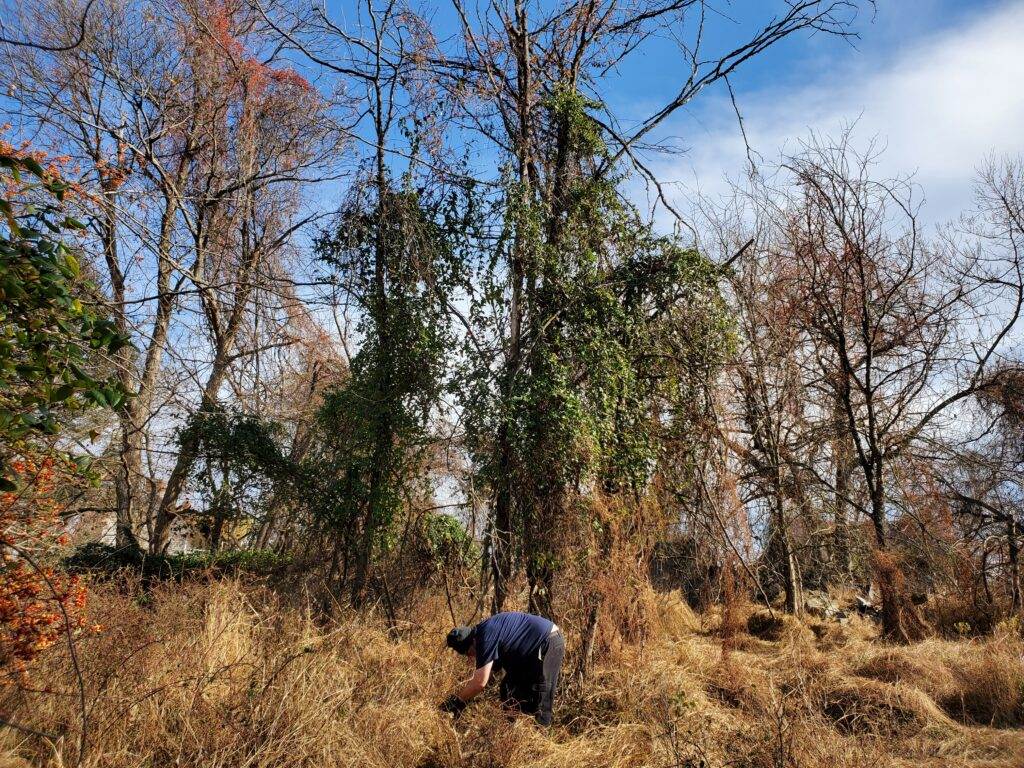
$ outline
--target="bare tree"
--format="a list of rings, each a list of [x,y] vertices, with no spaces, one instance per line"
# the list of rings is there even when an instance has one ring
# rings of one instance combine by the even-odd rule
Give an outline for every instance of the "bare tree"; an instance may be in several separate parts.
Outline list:
[[[252,288],[267,278],[266,265],[290,238],[299,222],[297,187],[309,181],[330,143],[317,123],[320,112],[312,88],[286,66],[279,66],[252,18],[242,18],[240,6],[218,5],[213,13],[185,2],[170,5],[170,13],[153,14],[145,7],[108,0],[96,0],[85,26],[83,42],[70,50],[6,49],[5,81],[24,129],[41,132],[55,152],[69,154],[82,170],[77,182],[100,211],[90,221],[118,328],[135,339],[135,349],[125,349],[119,361],[121,381],[134,395],[119,410],[120,442],[113,470],[117,545],[135,547],[137,531],[144,522],[153,548],[165,547],[168,514],[180,493],[185,464],[165,487],[148,470],[156,424],[165,418],[165,400],[159,393],[170,375],[181,378],[166,388],[171,398],[185,395],[191,371],[168,369],[168,354],[176,362],[191,333],[184,321],[193,309],[188,300],[198,297],[215,352],[198,399],[206,402],[219,391],[227,366],[256,351],[235,348],[238,331],[251,314]],[[80,19],[67,4],[40,2],[22,6],[21,21],[58,38]],[[198,404],[183,396],[177,404],[193,409]]]
[[[905,639],[919,632],[918,620],[906,595],[889,531],[898,500],[895,467],[951,429],[958,407],[983,387],[1024,306],[1024,282],[1016,248],[966,249],[951,241],[928,243],[920,236],[911,184],[898,180],[874,180],[871,155],[855,154],[846,137],[834,144],[811,142],[802,154],[785,161],[793,183],[765,202],[777,226],[767,252],[789,268],[796,321],[815,346],[813,379],[836,411],[824,410],[826,419],[838,411],[868,497],[862,508],[873,526],[876,567],[882,592],[884,627],[888,635]]]
[[[807,411],[810,403],[799,355],[805,346],[800,327],[791,320],[792,305],[786,291],[786,273],[774,272],[775,262],[766,259],[755,247],[743,261],[732,284],[742,336],[742,348],[735,365],[736,387],[745,434],[743,444],[729,443],[749,469],[753,492],[745,497],[747,505],[762,500],[769,506],[764,563],[778,566],[784,590],[786,610],[796,614],[803,610],[801,569],[797,551],[800,543],[794,539],[798,520],[808,524],[802,504],[806,495],[803,487],[810,428]]]
[[[187,52],[200,93],[197,101],[203,142],[182,185],[189,191],[180,212],[194,255],[189,277],[196,290],[210,338],[211,355],[198,406],[201,412],[214,409],[232,363],[259,350],[238,349],[240,334],[255,313],[251,301],[266,272],[274,270],[295,231],[309,220],[301,215],[301,185],[306,174],[325,167],[325,155],[332,149],[330,132],[321,121],[325,106],[314,88],[291,68],[275,68],[255,58],[247,46],[259,45],[259,40],[245,39],[258,19],[243,3],[234,8],[222,5],[211,17],[198,6],[187,8],[189,22],[196,31]],[[158,551],[166,549],[176,506],[195,458],[196,446],[186,441],[180,447],[157,510],[151,547]]]

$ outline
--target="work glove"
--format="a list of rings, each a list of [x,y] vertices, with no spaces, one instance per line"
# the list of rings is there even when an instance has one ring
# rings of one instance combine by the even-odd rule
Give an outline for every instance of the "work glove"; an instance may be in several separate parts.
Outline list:
[[[456,695],[452,694],[445,699],[440,705],[439,709],[443,712],[452,714],[454,718],[458,718],[467,705],[463,700]]]

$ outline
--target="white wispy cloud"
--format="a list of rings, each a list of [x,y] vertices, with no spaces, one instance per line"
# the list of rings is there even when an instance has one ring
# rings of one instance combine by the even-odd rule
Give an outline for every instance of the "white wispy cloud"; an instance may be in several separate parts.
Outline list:
[[[878,171],[888,175],[913,175],[925,194],[924,220],[937,223],[954,217],[971,204],[972,184],[978,166],[991,154],[1024,154],[1024,3],[1019,0],[989,9],[956,28],[918,39],[900,51],[866,49],[849,64],[828,69],[802,86],[738,94],[750,144],[770,164],[781,152],[794,151],[811,132],[833,136],[852,123],[856,145],[865,146],[875,137],[885,148]],[[685,136],[690,152],[659,164],[659,177],[679,183],[675,193],[681,206],[697,191],[712,195],[726,189],[725,176],[740,177],[747,157],[729,99],[715,96],[670,131]]]

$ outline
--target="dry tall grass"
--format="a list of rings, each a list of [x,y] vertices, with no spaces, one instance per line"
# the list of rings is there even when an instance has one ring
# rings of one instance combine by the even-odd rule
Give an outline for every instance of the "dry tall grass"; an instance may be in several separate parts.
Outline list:
[[[275,604],[273,596],[228,582],[157,590],[144,603],[108,588],[95,594],[93,606],[107,630],[78,644],[88,697],[88,748],[82,766],[202,766],[206,767],[335,766],[454,768],[458,766],[644,766],[677,767],[761,766],[783,768],[827,766],[1024,766],[1024,642],[1006,629],[988,639],[956,642],[934,639],[903,647],[880,644],[870,623],[855,620],[845,625],[783,621],[768,640],[745,634],[723,658],[715,613],[698,616],[673,597],[661,597],[656,639],[641,648],[628,648],[599,666],[585,689],[569,681],[558,707],[556,726],[546,734],[524,718],[509,718],[491,698],[471,707],[457,725],[435,708],[463,671],[442,640],[450,621],[444,600],[424,601],[417,617],[393,633],[373,617],[351,616],[321,627],[300,611]],[[80,716],[66,654],[55,650],[32,673],[36,691],[6,692],[0,706],[4,717],[37,731],[63,735],[52,741],[6,728],[0,742],[0,765],[75,766]]]

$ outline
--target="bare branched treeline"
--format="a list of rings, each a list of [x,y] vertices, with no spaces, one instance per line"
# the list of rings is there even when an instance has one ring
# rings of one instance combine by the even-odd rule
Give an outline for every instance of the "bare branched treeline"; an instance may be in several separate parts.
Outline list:
[[[971,519],[981,508],[971,506],[972,471],[983,455],[1000,467],[1004,504],[1014,494],[1014,466],[1007,463],[1005,440],[1014,428],[1008,408],[1019,369],[1014,343],[1024,295],[1020,257],[1020,185],[1013,165],[991,165],[978,180],[978,209],[940,237],[926,237],[918,223],[913,186],[905,180],[876,178],[874,156],[857,154],[845,139],[837,143],[814,142],[785,162],[772,182],[758,181],[731,213],[721,234],[724,244],[752,239],[732,282],[745,347],[736,364],[738,398],[730,426],[738,436],[730,441],[748,497],[765,505],[766,544],[791,610],[799,610],[800,587],[855,580],[878,588],[886,632],[903,637],[921,633],[920,617],[910,604],[911,592],[927,593],[966,564],[984,584],[994,579],[1000,598],[1016,593],[1016,542],[1005,541],[1004,556],[977,559]]]
[[[172,421],[181,414],[214,408],[231,386],[237,399],[247,401],[241,371],[252,359],[294,339],[295,318],[302,315],[291,287],[295,234],[310,217],[301,204],[311,182],[318,182],[339,144],[321,95],[277,57],[276,41],[255,26],[253,12],[237,7],[182,3],[165,8],[106,2],[93,4],[83,44],[62,52],[10,48],[4,71],[12,119],[33,147],[68,156],[90,223],[88,249],[96,255],[92,265],[109,294],[109,306],[119,328],[133,339],[116,363],[126,389],[135,395],[116,411],[118,423],[106,451],[118,547],[135,546],[140,533],[152,552],[163,551],[195,457],[195,447],[170,441]],[[77,21],[76,8],[65,3],[34,3],[20,9],[24,26],[47,39],[59,39]]]

